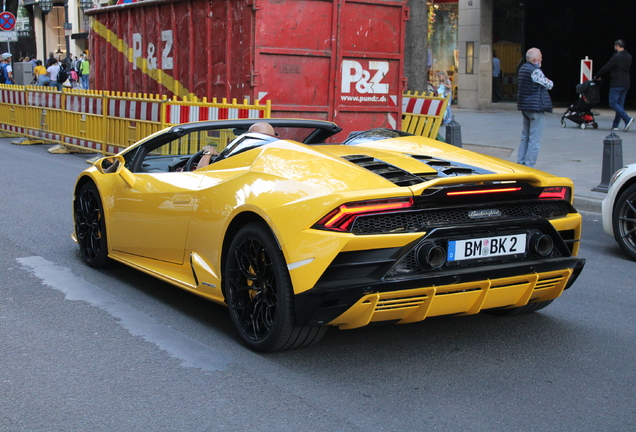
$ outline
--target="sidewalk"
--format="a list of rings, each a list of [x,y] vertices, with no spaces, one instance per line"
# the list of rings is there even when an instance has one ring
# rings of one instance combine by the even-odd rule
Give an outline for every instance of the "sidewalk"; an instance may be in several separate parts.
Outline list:
[[[600,114],[594,117],[599,126],[596,130],[591,128],[582,130],[573,122],[566,120],[566,128],[561,127],[561,117],[567,108],[555,108],[554,113],[547,114],[538,160],[535,168],[557,175],[571,178],[575,185],[575,197],[574,204],[577,209],[600,213],[602,201],[606,193],[591,191],[602,181],[603,141],[610,133],[614,112],[609,109],[594,109]],[[522,123],[521,113],[517,111],[515,103],[497,103],[488,111],[481,111],[452,108],[456,120],[461,126],[463,148],[498,157],[510,161],[516,162]],[[622,140],[623,164],[636,163],[636,124],[627,132],[620,131],[615,132]],[[440,134],[446,134],[442,127]],[[624,126],[621,121],[620,129]]]

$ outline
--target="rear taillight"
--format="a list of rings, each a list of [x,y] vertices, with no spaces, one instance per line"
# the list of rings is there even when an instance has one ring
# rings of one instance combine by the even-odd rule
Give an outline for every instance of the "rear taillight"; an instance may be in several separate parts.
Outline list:
[[[407,209],[413,206],[413,197],[401,198],[377,200],[354,202],[341,205],[329,213],[315,224],[313,228],[344,232],[348,232],[356,217],[363,215],[378,214]]]
[[[557,186],[559,187],[545,187],[539,197],[539,199],[544,200],[563,200],[570,201],[571,193],[571,189],[568,187]]]
[[[507,187],[509,188],[497,187],[499,188],[482,189],[478,189],[458,191],[451,191],[447,192],[447,196],[473,195],[481,195],[499,193],[506,193],[517,192],[521,190],[521,187]]]

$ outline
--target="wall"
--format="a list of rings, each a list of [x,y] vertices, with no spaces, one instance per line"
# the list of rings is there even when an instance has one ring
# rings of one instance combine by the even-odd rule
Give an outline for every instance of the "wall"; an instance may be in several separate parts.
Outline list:
[[[491,103],[492,91],[492,22],[493,0],[459,0],[459,21],[458,38],[459,56],[458,87],[458,104],[459,108],[480,109],[488,109]],[[472,64],[473,68],[472,73],[467,73],[467,63],[470,63],[470,59],[467,55],[467,42],[474,42],[474,47]]]
[[[525,3],[525,49],[535,46],[542,50],[543,58],[542,70],[556,84],[550,93],[554,103],[566,107],[578,98],[575,89],[580,77],[580,61],[587,56],[594,61],[593,72],[597,72],[613,55],[613,42],[621,37],[626,43],[626,49],[634,56],[636,52],[636,35],[634,31],[634,18],[636,14],[636,0],[616,0],[599,2],[595,0],[535,0]],[[602,104],[607,106],[609,76],[606,76],[602,86]],[[631,110],[636,106],[636,93],[633,89],[628,93],[626,104]],[[631,67],[632,77],[632,85],[636,82],[635,63]]]

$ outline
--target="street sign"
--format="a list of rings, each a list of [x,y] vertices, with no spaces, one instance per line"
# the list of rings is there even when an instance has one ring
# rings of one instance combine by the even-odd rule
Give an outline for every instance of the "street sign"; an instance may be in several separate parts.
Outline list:
[[[15,17],[11,12],[5,11],[1,13],[0,14],[0,29],[6,31],[10,31],[14,30],[16,22],[16,18]]]
[[[65,36],[71,36],[72,34],[72,23],[68,23],[66,21],[63,25]]]
[[[0,42],[17,42],[18,40],[18,36],[16,31],[1,31],[0,34]]]

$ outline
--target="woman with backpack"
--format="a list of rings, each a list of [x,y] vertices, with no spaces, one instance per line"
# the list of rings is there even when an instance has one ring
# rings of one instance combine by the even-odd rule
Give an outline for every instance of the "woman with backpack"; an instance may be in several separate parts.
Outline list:
[[[9,52],[2,54],[1,72],[0,80],[0,84],[14,84],[13,74],[12,70],[11,61],[12,56]]]

